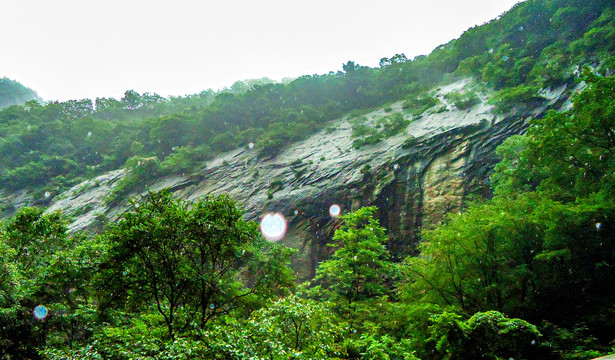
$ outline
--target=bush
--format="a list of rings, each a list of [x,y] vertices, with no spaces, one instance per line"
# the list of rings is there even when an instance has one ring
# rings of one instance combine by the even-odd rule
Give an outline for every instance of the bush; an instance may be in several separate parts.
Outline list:
[[[392,136],[397,134],[404,130],[410,123],[410,120],[405,119],[401,113],[395,113],[389,116],[381,118],[378,122],[377,127],[383,126],[383,130],[379,132],[376,128],[368,127],[370,126],[354,123],[353,126],[353,131],[352,138],[356,138],[353,142],[353,148],[359,148],[365,145],[371,145],[380,142],[383,138]]]
[[[468,109],[477,104],[480,103],[480,100],[476,94],[472,92],[462,92],[455,91],[447,94],[445,96],[446,99],[453,102],[454,105],[460,110],[464,110]]]
[[[538,94],[539,90],[538,86],[526,85],[523,85],[512,88],[502,89],[488,102],[496,106],[495,112],[501,114],[509,111],[517,105],[534,103],[545,100],[544,98]]]
[[[403,110],[410,110],[412,115],[419,115],[431,108],[441,103],[440,99],[436,98],[436,97],[424,94],[416,96],[416,95],[410,97],[405,100],[402,106]]]
[[[272,199],[274,193],[282,189],[283,189],[284,185],[281,179],[277,179],[273,181],[269,184],[268,197],[268,199]]]

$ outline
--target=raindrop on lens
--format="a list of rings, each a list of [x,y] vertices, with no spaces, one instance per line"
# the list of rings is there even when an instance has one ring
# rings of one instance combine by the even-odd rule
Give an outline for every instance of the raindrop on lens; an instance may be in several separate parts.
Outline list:
[[[41,320],[45,319],[48,315],[48,311],[46,307],[42,305],[39,305],[34,308],[33,314],[36,319]]]
[[[278,213],[267,213],[262,219],[260,225],[260,229],[262,234],[264,238],[270,241],[277,241],[281,240],[284,236],[287,229],[287,225],[286,220],[282,214]]]
[[[341,209],[339,205],[335,204],[331,206],[329,210],[330,216],[335,218],[336,217],[340,215],[341,211]]]

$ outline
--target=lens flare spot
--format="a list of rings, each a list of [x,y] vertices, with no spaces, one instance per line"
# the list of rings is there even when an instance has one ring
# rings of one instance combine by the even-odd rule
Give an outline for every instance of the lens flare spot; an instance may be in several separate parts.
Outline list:
[[[339,205],[335,204],[334,204],[330,207],[329,212],[331,217],[338,217],[341,213],[341,209]]]
[[[35,307],[33,311],[33,314],[36,319],[41,320],[45,319],[48,315],[48,311],[46,307],[42,305],[39,305]]]
[[[286,220],[282,214],[278,213],[268,213],[261,219],[260,228],[262,234],[264,238],[270,241],[278,241],[282,239],[285,235],[287,228],[287,224]]]

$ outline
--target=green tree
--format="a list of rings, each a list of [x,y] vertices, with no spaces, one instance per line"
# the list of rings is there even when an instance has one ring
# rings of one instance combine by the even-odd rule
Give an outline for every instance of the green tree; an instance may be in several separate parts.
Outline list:
[[[498,151],[503,160],[498,166],[497,171],[493,178],[496,191],[501,195],[536,190],[547,192],[558,200],[571,201],[578,197],[585,197],[594,192],[602,191],[615,192],[615,164],[612,159],[615,148],[615,115],[614,96],[612,90],[615,86],[615,76],[599,76],[585,70],[587,89],[574,98],[572,111],[566,112],[551,111],[543,119],[532,119],[526,138],[512,137]]]
[[[152,306],[164,319],[169,335],[172,339],[186,332],[195,326],[202,329],[212,319],[227,313],[244,314],[256,308],[267,299],[284,292],[292,283],[291,271],[286,267],[290,251],[264,241],[259,235],[257,224],[243,220],[243,213],[228,196],[209,197],[190,205],[186,201],[174,200],[168,192],[150,193],[148,200],[141,203],[134,203],[133,211],[128,214],[104,236],[110,247],[110,259],[105,263],[101,286],[102,309],[107,309],[116,303],[136,311],[148,311]]]
[[[385,231],[374,217],[376,207],[365,207],[341,217],[343,224],[334,234],[332,246],[339,246],[330,259],[322,262],[318,268],[314,282],[320,285],[331,300],[346,302],[350,304],[357,301],[361,301],[376,297],[390,295],[392,291],[392,284],[396,276],[396,268],[385,245],[387,239]]]
[[[476,359],[480,358],[497,360],[513,358],[518,359],[550,359],[550,353],[539,345],[541,334],[535,326],[521,319],[512,319],[496,311],[475,313],[470,319],[463,321],[461,316],[454,313],[444,312],[432,316],[429,331],[431,335],[430,341],[436,344],[435,348],[438,354],[435,358],[450,359]]]
[[[447,306],[453,306],[467,313],[488,310],[498,310],[506,313],[519,314],[525,309],[533,307],[533,295],[535,291],[535,256],[542,250],[545,225],[535,219],[533,211],[547,210],[549,203],[543,204],[533,196],[528,196],[512,201],[497,199],[488,204],[470,207],[464,214],[450,216],[447,223],[431,231],[425,231],[420,256],[407,259],[403,268],[407,283],[399,287],[404,295],[416,301],[425,301]]]
[[[256,311],[251,317],[246,327],[250,340],[250,348],[262,358],[266,358],[274,354],[276,359],[294,359],[298,358],[315,359],[329,359],[339,357],[342,351],[341,338],[345,330],[336,317],[325,304],[292,295],[278,300],[269,306]]]
[[[61,304],[63,300],[56,295],[67,290],[57,281],[49,281],[48,274],[53,266],[55,254],[67,248],[67,228],[59,213],[43,214],[42,210],[34,208],[23,208],[0,231],[0,250],[2,254],[0,262],[0,330],[0,358],[39,358],[37,349],[45,346],[49,333],[54,332],[58,314],[51,311],[56,309],[56,304]],[[44,321],[33,318],[33,310],[39,305],[45,306],[49,314],[48,319]],[[69,274],[64,273],[64,278]]]

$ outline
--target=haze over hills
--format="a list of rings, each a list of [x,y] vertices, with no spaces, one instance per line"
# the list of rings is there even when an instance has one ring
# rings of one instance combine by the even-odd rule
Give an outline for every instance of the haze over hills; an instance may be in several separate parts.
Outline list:
[[[41,102],[42,100],[35,91],[25,87],[21,84],[13,80],[9,79],[5,77],[0,79],[0,109],[13,105],[22,105],[29,101],[34,100]]]
[[[410,58],[420,54],[427,54],[436,46],[458,36],[470,26],[488,21],[509,8],[519,0],[467,0],[463,4],[446,0],[418,3],[399,0],[372,1],[339,0],[333,3],[322,0],[289,4],[282,0],[264,0],[257,5],[247,0],[239,0],[233,3],[186,0],[171,7],[162,2],[108,0],[105,8],[89,2],[76,7],[73,0],[61,0],[53,4],[43,0],[29,0],[28,4],[7,2],[0,5],[0,11],[10,15],[0,25],[0,33],[12,34],[3,38],[4,57],[0,61],[0,74],[16,80],[35,90],[47,101],[63,101],[102,97],[121,98],[126,90],[157,93],[166,97],[197,93],[207,88],[220,89],[239,80],[267,77],[277,80],[309,74],[323,74],[341,69],[341,64],[349,60],[375,68],[380,58],[403,52]],[[33,47],[32,39],[42,39]]]
[[[0,232],[0,249],[7,255],[0,260],[0,358],[80,358],[375,359],[584,359],[610,352],[615,336],[613,316],[615,264],[615,161],[615,98],[615,22],[613,1],[534,0],[520,3],[496,20],[470,30],[426,56],[409,59],[403,54],[381,59],[379,68],[368,68],[348,60],[341,71],[275,83],[264,79],[237,83],[230,89],[171,98],[128,90],[121,99],[104,98],[9,107],[0,111],[0,198],[5,225]],[[268,213],[283,214],[285,235],[277,242],[263,240],[255,223]],[[329,211],[334,204],[341,208],[342,218]]]

